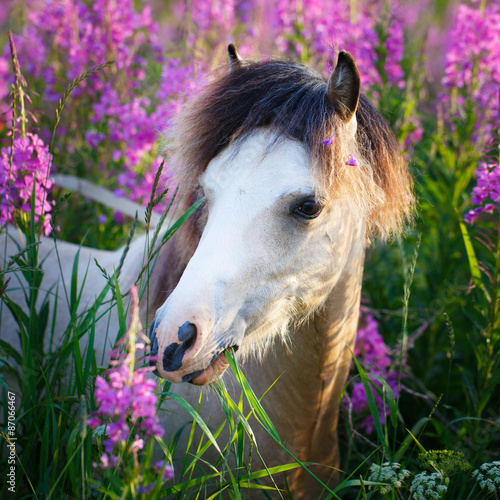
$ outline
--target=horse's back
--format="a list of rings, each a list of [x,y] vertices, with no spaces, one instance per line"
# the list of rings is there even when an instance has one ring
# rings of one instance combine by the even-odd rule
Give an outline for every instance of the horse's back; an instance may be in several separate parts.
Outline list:
[[[47,348],[49,327],[52,323],[55,306],[57,312],[54,331],[56,336],[53,340],[56,345],[72,320],[71,313],[71,288],[76,284],[76,296],[78,301],[77,314],[84,314],[87,309],[91,307],[97,297],[106,285],[106,280],[94,260],[95,258],[103,268],[108,270],[118,263],[120,253],[98,250],[48,238],[42,237],[37,246],[39,271],[43,274],[39,287],[36,308],[38,312],[46,301],[49,305],[49,314],[47,323],[45,348]],[[26,312],[30,309],[27,300],[30,285],[23,271],[21,262],[26,262],[29,249],[14,263],[11,258],[19,254],[25,247],[24,237],[16,230],[10,227],[8,232],[0,233],[1,268],[5,271],[4,282],[8,282],[1,301],[1,338],[19,351],[20,345],[18,332],[19,327],[7,304],[7,300],[14,306],[19,305]]]

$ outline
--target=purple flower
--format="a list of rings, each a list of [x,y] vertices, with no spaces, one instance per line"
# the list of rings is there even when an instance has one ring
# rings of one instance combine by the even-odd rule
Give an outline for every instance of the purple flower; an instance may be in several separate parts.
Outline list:
[[[102,423],[100,418],[96,417],[91,417],[87,419],[87,425],[93,429],[94,429],[101,425]]]
[[[137,434],[134,442],[130,445],[129,450],[132,452],[136,453],[140,450],[144,448],[144,440],[139,438]]]
[[[131,324],[128,332],[119,342],[111,354],[112,359],[110,363],[113,367],[107,373],[107,380],[100,376],[96,376],[95,387],[95,394],[97,406],[97,411],[88,419],[87,424],[94,429],[99,426],[105,424],[107,438],[103,440],[103,444],[105,452],[101,459],[101,467],[107,467],[110,460],[117,460],[119,450],[135,457],[134,461],[137,465],[137,454],[145,447],[145,437],[159,437],[163,435],[164,431],[156,414],[157,398],[155,392],[157,385],[154,380],[146,378],[146,374],[153,369],[149,367],[135,368],[135,353],[145,349],[145,342],[137,342],[136,330],[139,326],[138,298],[136,287],[131,287],[132,309]],[[129,442],[132,426],[136,432],[131,443]]]
[[[109,461],[109,457],[107,453],[103,453],[100,457],[100,464],[101,468],[105,469],[109,467],[110,463]]]
[[[324,139],[322,142],[323,145],[324,143],[327,147],[328,148],[333,144],[334,140],[334,136],[332,136],[328,139]]]
[[[471,210],[464,216],[464,221],[472,225],[482,213],[486,213],[493,214],[498,208],[498,204],[500,201],[500,166],[496,164],[488,164],[485,162],[480,162],[476,171],[477,181],[476,186],[473,187],[472,192],[471,201],[473,205],[481,205]],[[495,203],[484,203],[489,200]]]
[[[117,444],[123,441],[126,441],[129,435],[130,430],[124,419],[120,419],[117,421],[106,425],[106,432],[109,438],[104,440],[103,443],[107,454],[111,454],[114,450]]]
[[[178,111],[177,100],[185,90],[197,87],[204,79],[193,78],[194,68],[180,61],[167,63],[160,86],[155,102],[136,96],[139,86],[153,87],[152,95],[158,85],[156,81],[144,83],[148,61],[163,63],[162,48],[157,40],[158,26],[152,17],[151,8],[148,4],[136,9],[134,0],[97,0],[90,2],[79,0],[48,0],[44,2],[30,2],[25,30],[15,39],[21,66],[28,79],[44,81],[43,100],[58,100],[69,82],[91,67],[113,59],[115,72],[101,71],[83,81],[73,90],[72,97],[79,99],[91,113],[90,119],[99,124],[94,130],[83,131],[88,145],[94,149],[101,149],[98,156],[110,159],[103,179],[115,177],[113,170],[118,168],[130,174],[129,183],[119,186],[130,199],[145,205],[149,202],[155,171],[159,164],[156,159],[157,127],[173,118]],[[7,46],[0,60],[0,120],[4,120],[4,100],[8,95],[13,77],[10,73],[10,57]],[[165,168],[163,182],[167,183],[169,175]],[[73,127],[81,131],[81,124],[72,123]],[[65,134],[64,127],[59,126],[58,133]],[[67,147],[72,147],[75,143],[69,140]],[[7,203],[3,211],[7,217]],[[155,207],[160,212],[164,205]]]
[[[161,474],[163,470],[163,480],[167,480],[173,478],[173,467],[169,464],[164,461],[158,461],[153,465],[153,469],[157,474]]]
[[[353,166],[359,166],[360,164],[360,163],[354,155],[351,155],[347,161],[346,160],[346,165]]]
[[[486,6],[483,12],[479,5],[469,6],[465,4],[460,4],[451,33],[447,33],[449,47],[446,54],[445,75],[442,80],[443,85],[447,93],[442,96],[442,101],[446,103],[450,109],[454,100],[458,112],[465,107],[467,101],[472,100],[474,104],[474,117],[476,124],[476,132],[475,139],[487,144],[492,137],[495,129],[499,106],[498,99],[500,84],[500,55],[498,49],[500,42],[500,8],[498,4]],[[452,88],[461,92],[458,96],[452,93]],[[464,116],[458,115],[462,121]]]
[[[140,494],[146,494],[150,493],[153,489],[155,485],[155,483],[151,483],[147,485],[141,485],[138,490]]]
[[[33,190],[35,190],[34,206],[35,222],[42,220],[42,233],[48,235],[51,230],[50,221],[51,217],[50,212],[54,203],[47,201],[48,193],[54,183],[48,177],[50,171],[52,158],[47,147],[36,134],[27,133],[25,138],[15,138],[12,152],[10,146],[1,150],[0,157],[0,213],[0,224],[8,222],[14,222],[16,211],[30,215]],[[12,153],[12,167],[9,161]]]
[[[272,43],[276,44],[279,51],[294,57],[300,56],[305,51],[322,56],[326,67],[334,56],[334,48],[349,50],[357,60],[362,79],[364,85],[380,84],[382,74],[390,85],[404,87],[404,74],[401,67],[404,46],[402,10],[397,1],[381,2],[367,2],[359,4],[354,13],[349,2],[342,1],[310,0],[277,0],[273,10],[255,7],[256,14],[269,20],[270,27],[253,30],[256,38],[271,34]],[[384,44],[383,56],[378,48]],[[379,73],[380,65],[383,69]]]

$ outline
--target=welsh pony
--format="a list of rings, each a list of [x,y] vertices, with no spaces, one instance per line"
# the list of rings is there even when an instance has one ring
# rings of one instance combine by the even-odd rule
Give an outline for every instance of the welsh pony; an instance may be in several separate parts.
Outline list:
[[[352,55],[340,51],[336,67],[327,82],[319,73],[299,63],[281,60],[248,61],[241,59],[233,43],[229,47],[229,67],[182,110],[169,141],[186,209],[202,196],[205,202],[161,250],[149,281],[149,300],[142,303],[143,324],[148,324],[156,375],[178,384],[171,389],[196,404],[200,387],[221,378],[228,365],[224,352],[231,347],[258,397],[277,381],[261,401],[283,441],[299,460],[326,465],[313,470],[323,481],[332,483],[332,467],[339,467],[337,428],[341,392],[349,372],[357,328],[365,248],[371,239],[398,235],[412,211],[412,182],[396,138],[386,122],[360,91],[360,76]],[[82,248],[80,252],[80,276],[88,273],[82,303],[91,301],[104,282],[101,272],[93,263],[93,256],[112,273],[122,254]],[[288,483],[295,498],[318,498],[321,487],[301,468],[288,475]],[[135,281],[142,261],[144,237],[132,242],[121,273],[122,290]],[[254,427],[258,449],[269,467],[284,463],[283,452],[264,430]],[[209,395],[202,400],[201,413],[216,427],[222,414],[218,399]],[[78,246],[59,242],[62,273],[68,281]],[[178,429],[186,420],[186,413],[172,406],[165,414],[165,428]],[[39,250],[47,271],[56,266],[52,240],[43,239]],[[110,348],[104,344],[105,320],[97,323],[96,346],[99,355]],[[61,280],[59,272],[45,272],[44,285],[48,290]],[[1,337],[16,331],[11,318],[4,314]],[[56,325],[69,319],[58,317]],[[57,308],[60,316],[70,313]]]

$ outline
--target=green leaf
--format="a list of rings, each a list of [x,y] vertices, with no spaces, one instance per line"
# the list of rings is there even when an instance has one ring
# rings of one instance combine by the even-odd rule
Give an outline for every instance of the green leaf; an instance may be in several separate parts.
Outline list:
[[[206,198],[202,197],[196,202],[181,216],[179,218],[166,232],[163,237],[161,241],[165,242],[173,236],[173,235],[180,227],[192,214],[194,212],[204,203],[205,199]]]
[[[78,275],[78,267],[80,251],[79,247],[74,258],[71,278],[70,299],[70,313],[72,316],[76,313],[77,307],[77,297]]]
[[[385,454],[388,459],[390,457],[388,444],[385,437],[380,420],[380,418],[370,385],[370,383],[365,372],[357,360],[354,354],[348,345],[353,358],[365,390],[368,403],[371,415],[373,419],[378,438],[381,444]]]
[[[457,209],[455,208],[465,247],[469,264],[469,266],[473,281],[476,286],[482,290],[489,303],[491,301],[491,297],[483,282],[477,259],[475,252],[468,230]]]
[[[407,431],[413,439],[419,448],[423,453],[426,453],[427,451],[421,444],[418,440],[413,434],[410,430],[407,429]]]
[[[120,340],[126,332],[126,317],[124,309],[123,300],[121,292],[119,286],[117,277],[115,272],[114,277],[115,293],[116,297],[117,309],[119,326],[119,330],[118,334],[116,338],[116,342]]]
[[[368,374],[368,378],[373,378],[379,381],[383,387],[382,391],[376,384],[371,381],[369,382],[376,391],[385,401],[388,405],[390,410],[390,416],[392,425],[396,428],[399,412],[396,400],[392,389],[386,380],[382,377],[378,375],[374,374]]]

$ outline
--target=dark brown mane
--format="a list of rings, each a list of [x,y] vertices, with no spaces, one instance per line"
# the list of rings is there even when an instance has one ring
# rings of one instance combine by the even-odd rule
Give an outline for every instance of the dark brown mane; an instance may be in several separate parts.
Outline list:
[[[202,90],[197,98],[187,105],[174,129],[174,153],[180,166],[179,180],[184,189],[191,194],[190,201],[194,201],[198,176],[206,169],[209,162],[231,143],[262,127],[268,127],[280,137],[288,137],[303,143],[313,163],[325,180],[325,186],[333,192],[353,199],[352,205],[358,205],[358,212],[366,214],[368,234],[385,237],[391,234],[398,234],[411,211],[413,197],[410,178],[397,141],[387,123],[362,94],[356,114],[358,125],[356,141],[347,141],[346,125],[327,100],[327,81],[317,72],[299,63],[281,60],[268,60],[256,62],[245,62],[225,72]],[[345,160],[354,152],[362,161],[360,168],[346,167]],[[321,141],[332,136],[336,139],[328,149]]]

